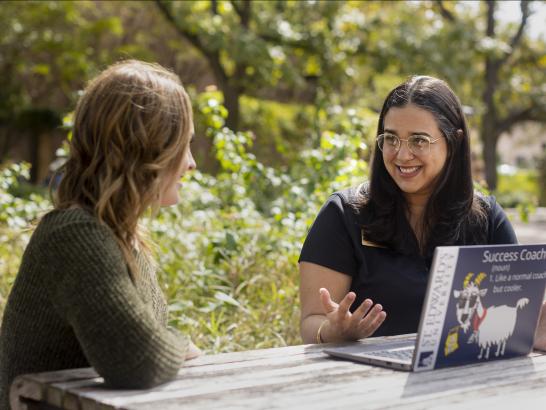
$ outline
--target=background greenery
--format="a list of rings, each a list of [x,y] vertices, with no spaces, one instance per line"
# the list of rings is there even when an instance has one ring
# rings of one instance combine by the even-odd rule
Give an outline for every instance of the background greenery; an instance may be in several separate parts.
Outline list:
[[[378,113],[387,91],[413,73],[445,77],[463,101],[471,124],[477,164],[487,171],[481,176],[504,205],[530,209],[546,199],[546,147],[536,154],[538,167],[496,175],[498,136],[525,121],[545,121],[545,40],[526,35],[526,27],[535,3],[523,1],[521,21],[507,24],[495,19],[495,2],[480,2],[470,7],[467,2],[251,1],[219,1],[157,2],[124,1],[117,2],[69,1],[3,2],[0,12],[0,79],[0,316],[31,231],[31,223],[50,207],[38,170],[45,151],[66,138],[66,128],[60,127],[86,81],[111,62],[128,57],[156,61],[175,70],[191,93],[194,106],[197,138],[195,150],[199,170],[184,180],[182,204],[162,211],[157,219],[145,221],[158,245],[161,281],[170,304],[173,324],[190,333],[198,345],[210,353],[300,343],[297,260],[303,239],[321,204],[331,192],[366,180]],[[22,140],[27,143],[31,165],[15,160]]]
[[[337,189],[359,183],[367,173],[366,162],[362,157],[368,155],[368,148],[361,135],[371,134],[372,114],[356,117],[354,112],[340,113],[319,138],[320,149],[308,149],[300,152],[300,160],[284,167],[272,168],[261,164],[251,152],[252,138],[250,133],[234,132],[223,126],[227,112],[215,97],[204,92],[196,101],[196,111],[204,126],[206,136],[212,139],[219,170],[214,176],[197,171],[187,176],[184,182],[182,203],[178,206],[162,210],[158,218],[143,221],[151,232],[160,266],[160,278],[169,301],[172,323],[192,335],[198,345],[209,351],[216,352],[294,344],[300,343],[298,326],[299,322],[297,257],[307,229],[327,195]],[[4,306],[6,296],[15,277],[23,250],[31,232],[27,223],[34,221],[48,209],[49,203],[43,196],[26,189],[24,181],[29,177],[28,164],[14,164],[3,169],[0,190],[0,307]]]

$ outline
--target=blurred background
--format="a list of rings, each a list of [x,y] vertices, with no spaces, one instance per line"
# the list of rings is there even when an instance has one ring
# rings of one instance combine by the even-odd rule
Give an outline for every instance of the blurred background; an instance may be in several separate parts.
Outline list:
[[[145,221],[158,245],[161,281],[170,304],[172,324],[190,333],[199,346],[211,353],[300,343],[297,260],[302,241],[322,202],[333,192],[366,180],[379,110],[388,91],[414,73],[444,78],[461,98],[471,127],[474,175],[478,187],[494,194],[512,217],[521,241],[546,243],[546,150],[546,3],[539,1],[238,1],[2,1],[0,14],[0,316],[30,233],[29,226],[50,207],[47,187],[55,171],[64,159],[74,105],[86,82],[112,62],[132,58],[161,63],[179,75],[193,100],[197,138],[194,147],[198,171],[185,179],[180,206],[163,211],[158,219]]]

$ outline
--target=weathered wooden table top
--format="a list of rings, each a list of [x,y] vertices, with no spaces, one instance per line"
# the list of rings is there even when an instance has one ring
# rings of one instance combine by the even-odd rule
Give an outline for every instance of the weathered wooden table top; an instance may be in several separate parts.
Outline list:
[[[297,346],[204,356],[188,362],[180,371],[177,380],[150,390],[110,390],[101,386],[102,379],[91,369],[79,369],[26,375],[16,379],[12,388],[12,410],[40,408],[47,409],[162,409],[308,409],[372,409],[405,408],[417,409],[478,408],[510,409],[514,410],[546,408],[546,355],[534,353],[527,357],[420,373],[408,373],[330,358],[321,351],[325,345],[303,345]]]

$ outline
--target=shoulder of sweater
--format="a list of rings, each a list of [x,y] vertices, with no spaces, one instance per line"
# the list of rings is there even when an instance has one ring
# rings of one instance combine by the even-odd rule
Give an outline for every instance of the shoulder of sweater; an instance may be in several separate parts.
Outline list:
[[[83,243],[91,247],[96,244],[100,244],[101,248],[109,248],[114,252],[120,252],[114,235],[109,227],[99,222],[98,219],[88,212],[82,209],[75,208],[64,210],[55,210],[51,211],[42,218],[35,231],[35,240],[39,243],[47,243],[62,242],[64,246],[78,245],[79,249]]]
[[[71,208],[73,209],[53,210],[46,214],[41,220],[37,228],[48,233],[61,231],[67,229],[73,229],[83,225],[94,226],[100,229],[108,232],[112,234],[111,230],[104,224],[100,223],[98,219],[87,211],[79,208]]]
[[[89,212],[81,208],[72,208],[68,209],[53,209],[43,216],[41,223],[48,224],[53,224],[57,226],[75,224],[83,222],[89,222],[99,224],[98,219]]]

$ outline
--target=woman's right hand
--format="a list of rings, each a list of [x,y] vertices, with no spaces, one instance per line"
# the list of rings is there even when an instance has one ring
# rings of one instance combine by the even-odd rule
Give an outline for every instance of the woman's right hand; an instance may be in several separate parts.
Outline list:
[[[368,299],[364,300],[360,306],[352,313],[348,310],[356,298],[355,292],[348,292],[338,305],[331,298],[328,290],[324,288],[319,288],[320,298],[327,321],[321,328],[320,337],[322,342],[336,342],[357,340],[371,336],[385,320],[386,314],[379,303],[374,306],[372,300]]]

